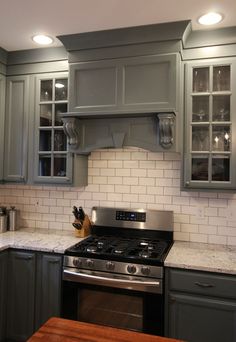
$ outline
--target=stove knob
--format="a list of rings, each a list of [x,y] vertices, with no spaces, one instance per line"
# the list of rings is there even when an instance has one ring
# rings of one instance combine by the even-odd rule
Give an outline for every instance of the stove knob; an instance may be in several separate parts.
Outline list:
[[[132,274],[136,273],[137,270],[135,265],[128,265],[127,268],[128,273],[132,273]]]
[[[148,267],[143,267],[141,268],[141,272],[143,275],[147,275],[146,276],[150,274],[150,268]]]
[[[77,259],[73,259],[73,265],[76,267],[80,267],[82,265],[82,261],[81,260],[76,258]]]
[[[89,259],[87,260],[86,261],[86,265],[91,268],[94,266],[94,261],[90,259]]]
[[[106,264],[106,269],[109,270],[114,270],[115,267],[115,263],[110,261],[109,260]]]

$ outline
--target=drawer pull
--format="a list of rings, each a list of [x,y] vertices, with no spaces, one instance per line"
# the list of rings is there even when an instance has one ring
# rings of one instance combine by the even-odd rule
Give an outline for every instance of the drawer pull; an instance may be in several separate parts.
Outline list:
[[[195,286],[196,285],[200,287],[207,288],[212,288],[215,286],[212,284],[197,282],[195,282]]]

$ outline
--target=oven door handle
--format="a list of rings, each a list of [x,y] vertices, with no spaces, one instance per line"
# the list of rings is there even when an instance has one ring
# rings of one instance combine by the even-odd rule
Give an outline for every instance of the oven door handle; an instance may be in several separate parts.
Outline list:
[[[115,279],[110,273],[108,276],[94,274],[90,274],[83,272],[83,273],[77,270],[72,270],[68,268],[64,268],[63,273],[63,280],[68,281],[95,285],[106,286],[114,288],[120,288],[130,290],[134,290],[144,292],[156,293],[161,294],[162,292],[162,280],[159,279],[154,281],[147,280],[127,279],[117,277],[117,275]]]

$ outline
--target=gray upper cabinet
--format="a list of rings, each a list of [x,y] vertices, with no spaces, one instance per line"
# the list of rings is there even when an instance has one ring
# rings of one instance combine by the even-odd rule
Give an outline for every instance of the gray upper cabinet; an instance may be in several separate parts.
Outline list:
[[[0,123],[1,121],[0,130],[0,182],[3,178],[3,164],[4,146],[4,135],[5,117],[5,76],[1,75],[0,76]]]
[[[230,58],[223,58],[225,59],[210,60],[198,62],[190,62],[186,64],[185,83],[186,81],[185,116],[184,171],[184,188],[229,189],[236,189],[236,173],[234,172],[236,165],[236,142],[235,138],[236,126],[236,119],[235,115],[236,105],[236,59]]]
[[[67,139],[63,129],[62,121],[59,114],[67,111],[68,99],[67,94],[68,82],[67,73],[59,73],[55,74],[44,74],[36,77],[35,98],[35,126],[34,145],[35,149],[34,154],[34,160],[35,164],[34,171],[34,181],[44,183],[70,183],[72,178],[72,157],[67,151]]]
[[[34,125],[33,130],[35,135],[32,137],[34,149],[31,153],[34,161],[34,170],[33,183],[56,184],[72,184],[78,186],[87,185],[87,156],[73,156],[68,150],[68,141],[63,129],[63,123],[60,114],[68,111],[68,72],[61,72],[59,73],[48,73],[39,75],[35,77],[35,82]]]
[[[25,182],[27,178],[27,151],[28,125],[29,103],[29,76],[13,76],[11,77],[7,77],[6,88],[6,104],[5,127],[5,136],[4,169],[4,180],[12,182]]]
[[[95,114],[112,115],[118,114],[147,113],[167,111],[176,111],[178,106],[176,92],[178,88],[180,63],[178,54],[172,54],[143,56],[86,62],[75,63],[70,65],[69,111],[78,113],[79,116],[90,116]]]

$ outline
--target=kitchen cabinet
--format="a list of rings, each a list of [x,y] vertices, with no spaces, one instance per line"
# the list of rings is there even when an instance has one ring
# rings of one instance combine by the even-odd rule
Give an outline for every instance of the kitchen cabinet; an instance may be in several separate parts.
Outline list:
[[[56,184],[72,184],[76,186],[87,185],[87,156],[74,156],[69,151],[67,137],[63,129],[63,122],[59,114],[67,112],[68,102],[68,74],[64,72],[59,73],[53,73],[41,74],[35,77],[35,117],[33,130],[35,134],[32,138],[34,148],[32,152],[32,159],[34,159],[33,183]]]
[[[7,252],[1,252],[0,255],[0,341],[5,341],[6,333],[6,310],[7,300],[6,302],[7,294]]]
[[[214,274],[205,272],[175,269],[169,268],[166,273],[166,282],[167,286],[166,291],[167,313],[166,312],[167,322],[167,335],[170,337],[179,338],[191,342],[210,342],[208,341],[221,342],[223,340],[229,342],[235,342],[236,338],[236,294],[235,290],[236,286],[236,277],[230,275]]]
[[[234,171],[236,164],[236,145],[235,141],[236,127],[236,118],[234,114],[236,107],[236,58],[225,58],[223,59],[211,59],[203,61],[186,63],[185,68],[186,74],[185,83],[186,81],[185,124],[184,177],[184,187],[192,189],[236,189],[236,175]]]
[[[75,112],[81,117],[101,114],[110,116],[133,113],[153,113],[165,111],[176,111],[178,108],[178,98],[180,63],[179,54],[171,53],[173,54],[153,55],[123,58],[110,59],[86,62],[74,63],[70,65],[69,112]]]
[[[4,155],[4,160],[2,151],[4,143],[2,143],[0,149],[0,160],[4,168],[3,177],[1,175],[2,171],[0,166],[0,181],[2,178],[6,182],[21,182],[29,184],[35,184],[39,183],[48,184],[73,184],[77,186],[81,186],[87,184],[87,156],[78,156],[74,157],[68,152],[66,135],[64,133],[61,119],[59,114],[67,111],[67,73],[62,72],[60,73],[51,73],[36,75],[24,75],[7,77],[6,88],[5,142]],[[2,97],[0,97],[0,116],[3,105]],[[2,134],[0,140],[4,137],[3,126],[0,127]],[[4,78],[0,83],[0,87],[4,85]]]
[[[60,73],[52,74],[44,74],[36,77],[35,113],[35,151],[34,156],[35,160],[34,175],[34,182],[53,183],[71,183],[72,179],[72,157],[67,150],[67,139],[63,129],[63,123],[59,113],[67,112],[68,100],[67,82],[68,83],[67,73]]]
[[[34,319],[35,297],[36,254],[32,252],[18,251],[13,250],[9,252],[8,287],[7,319],[7,338],[14,341],[25,341],[34,331]]]
[[[0,74],[0,123],[1,121],[0,130],[0,182],[3,178],[3,164],[4,146],[4,138],[5,120],[5,76],[4,76]]]
[[[6,103],[5,126],[5,136],[4,159],[4,180],[11,182],[26,182],[27,176],[27,155],[28,133],[29,98],[29,76],[24,75],[22,76],[17,76],[7,77],[6,86]]]
[[[32,335],[34,331],[50,317],[60,315],[61,280],[61,271],[62,259],[61,255],[56,255],[29,251],[15,250],[9,252],[8,292],[7,313],[7,339],[15,341],[24,341]]]
[[[62,259],[61,255],[56,255],[40,253],[37,259],[37,274],[36,297],[35,324],[35,330],[45,323],[50,317],[55,316],[59,317],[61,309],[61,290],[62,268]]]

